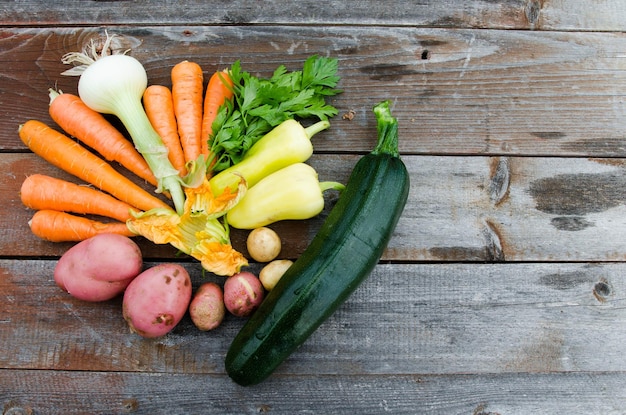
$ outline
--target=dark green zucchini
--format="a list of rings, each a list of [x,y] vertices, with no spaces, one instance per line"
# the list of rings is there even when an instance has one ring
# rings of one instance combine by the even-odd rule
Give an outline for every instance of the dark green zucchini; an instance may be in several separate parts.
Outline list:
[[[378,262],[391,236],[406,203],[409,189],[409,178],[405,165],[399,158],[397,121],[391,114],[388,100],[374,106],[378,130],[378,141],[375,149],[357,162],[341,195],[322,226],[308,247],[283,276],[235,338],[227,353],[225,364],[228,375],[237,383],[245,386],[259,383],[266,378],[326,320],[368,276]]]

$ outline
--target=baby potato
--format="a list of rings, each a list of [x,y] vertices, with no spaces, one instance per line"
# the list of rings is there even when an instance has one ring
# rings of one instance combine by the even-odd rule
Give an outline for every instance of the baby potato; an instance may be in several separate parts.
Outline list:
[[[204,331],[212,330],[218,327],[225,317],[225,308],[222,289],[219,285],[213,282],[208,282],[201,285],[197,290],[191,301],[189,308],[189,312],[193,323],[199,330]]]
[[[250,232],[247,239],[247,247],[249,255],[256,261],[261,262],[270,262],[278,256],[281,250],[281,239],[275,231],[266,227],[259,227]]]
[[[246,317],[252,314],[260,305],[264,298],[265,293],[262,285],[260,281],[253,273],[243,271],[230,277],[229,276],[224,285],[224,301],[226,309],[232,314],[238,317]]]
[[[286,271],[293,263],[291,260],[283,259],[281,260],[275,260],[266,265],[260,272],[259,278],[264,287],[267,291],[271,291]]]
[[[103,233],[82,241],[70,248],[58,261],[54,271],[54,279],[56,284],[71,295],[81,300],[96,302],[109,300],[122,293],[133,279],[141,272],[143,264],[142,254],[137,244],[128,237],[116,234]]]

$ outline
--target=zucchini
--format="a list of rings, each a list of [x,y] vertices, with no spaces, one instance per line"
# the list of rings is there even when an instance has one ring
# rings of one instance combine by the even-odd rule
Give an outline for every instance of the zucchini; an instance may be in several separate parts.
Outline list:
[[[406,203],[409,189],[409,177],[405,166],[399,157],[397,120],[391,115],[388,101],[383,101],[374,107],[377,123],[378,141],[374,150],[360,159],[355,165],[344,190],[322,226],[305,251],[286,272],[234,339],[226,355],[225,365],[228,375],[237,383],[243,386],[256,384],[264,380],[326,320],[368,276],[378,262],[391,236]]]

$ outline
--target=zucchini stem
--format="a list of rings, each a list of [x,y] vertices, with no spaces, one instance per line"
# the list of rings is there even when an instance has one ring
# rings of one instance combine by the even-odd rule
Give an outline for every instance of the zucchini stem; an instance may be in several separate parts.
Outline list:
[[[399,157],[398,140],[398,123],[396,118],[391,115],[391,111],[389,107],[390,101],[386,100],[379,103],[373,109],[377,122],[378,140],[376,146],[372,152],[372,154],[387,154],[393,157]]]

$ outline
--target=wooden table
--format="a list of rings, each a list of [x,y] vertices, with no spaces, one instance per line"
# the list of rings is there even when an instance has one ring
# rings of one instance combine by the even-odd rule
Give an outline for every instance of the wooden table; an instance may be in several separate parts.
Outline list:
[[[4,414],[202,414],[531,414],[626,414],[626,35],[626,4],[621,0],[502,0],[275,2],[240,0],[230,2],[18,1],[0,3],[0,253],[0,399]],[[53,124],[47,113],[48,87],[76,93],[76,79],[64,77],[61,56],[103,35],[105,30],[123,36],[147,69],[150,83],[170,84],[169,70],[184,58],[198,62],[207,73],[240,60],[245,69],[266,77],[280,64],[295,70],[313,53],[339,58],[342,94],[331,100],[340,111],[331,128],[314,139],[316,153],[310,161],[324,179],[344,180],[359,156],[372,149],[376,136],[372,105],[389,98],[400,124],[400,150],[412,177],[409,201],[385,255],[370,277],[330,319],[263,384],[246,388],[234,384],[224,372],[224,355],[244,320],[229,316],[218,330],[206,334],[195,329],[188,316],[167,337],[149,341],[130,333],[121,316],[121,299],[95,304],[74,300],[54,285],[52,275],[57,259],[73,244],[44,242],[31,235],[27,223],[33,212],[21,205],[18,189],[26,175],[40,173],[71,179],[27,150],[17,136],[18,125],[32,118]],[[275,224],[285,243],[281,257],[297,259],[321,224],[324,214],[308,222]],[[147,266],[163,261],[178,261],[191,272],[195,286],[220,277],[203,274],[197,261],[177,256],[174,248],[139,240]],[[244,251],[245,232],[234,231],[232,244]]]

